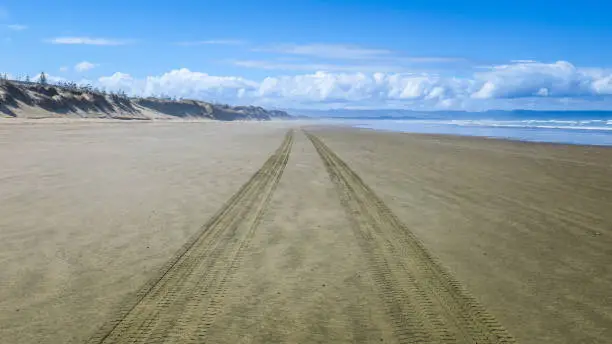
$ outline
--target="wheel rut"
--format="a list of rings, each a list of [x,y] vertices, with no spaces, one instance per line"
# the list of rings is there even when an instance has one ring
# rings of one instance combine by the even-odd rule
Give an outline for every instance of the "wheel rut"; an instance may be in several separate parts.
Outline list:
[[[368,269],[373,277],[373,281],[393,325],[395,336],[400,343],[515,343],[515,341],[497,321],[493,316],[489,314],[443,266],[438,260],[431,255],[418,238],[395,216],[389,208],[363,181],[355,172],[315,135],[305,132],[320,156],[332,181],[335,185],[353,228],[355,236],[368,262]]]
[[[245,249],[248,245],[268,205],[286,166],[294,139],[294,132],[290,129],[281,145],[268,159],[261,168],[225,204],[164,266],[160,271],[136,293],[123,303],[117,315],[87,341],[91,344],[114,343],[195,343],[206,342],[207,332],[219,311],[223,307],[227,284],[242,261]]]

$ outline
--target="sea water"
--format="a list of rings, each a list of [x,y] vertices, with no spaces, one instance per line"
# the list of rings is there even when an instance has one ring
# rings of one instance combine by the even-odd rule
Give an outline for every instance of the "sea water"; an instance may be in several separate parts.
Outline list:
[[[545,119],[531,118],[529,119],[504,120],[488,119],[462,119],[458,120],[446,119],[425,120],[421,119],[371,119],[349,120],[354,127],[400,132],[461,135],[520,140],[525,141],[593,145],[612,145],[612,118],[597,119],[579,118]]]

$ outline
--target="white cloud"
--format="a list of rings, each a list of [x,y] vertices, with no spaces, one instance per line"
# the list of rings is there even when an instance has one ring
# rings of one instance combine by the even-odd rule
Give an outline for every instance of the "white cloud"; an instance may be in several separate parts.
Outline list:
[[[612,74],[605,76],[594,81],[592,86],[595,92],[601,94],[607,94],[612,95]]]
[[[460,81],[454,82],[436,77],[421,75],[390,73],[373,73],[369,74],[359,73],[339,73],[317,72],[316,73],[296,76],[270,77],[263,80],[260,85],[257,96],[265,98],[291,99],[303,102],[326,102],[330,101],[339,102],[385,102],[391,100],[413,100],[429,101],[440,100],[453,96],[461,85]]]
[[[103,77],[98,80],[98,85],[110,90],[123,90],[135,96],[153,96],[162,94],[181,97],[244,104],[262,104],[278,106],[310,106],[314,104],[345,104],[362,103],[383,105],[387,102],[420,102],[435,106],[439,103],[460,95],[462,90],[469,88],[469,81],[442,78],[433,76],[393,73],[339,73],[321,72],[291,76],[269,77],[259,82],[239,77],[220,77],[183,69],[170,71],[162,75],[138,79],[123,73],[117,73],[108,77]]]
[[[534,62],[495,66],[489,71],[475,74],[475,79],[481,83],[480,89],[472,94],[473,98],[483,99],[500,98],[521,98],[537,96],[549,96],[556,97],[597,95],[602,94],[593,87],[599,80],[586,72],[565,61],[559,61],[551,64]]]
[[[67,72],[69,69],[69,67],[65,66],[63,66],[59,68],[59,71],[62,72]]]
[[[13,31],[22,31],[27,29],[29,27],[25,25],[15,24],[11,24],[6,26]]]
[[[308,107],[341,106],[365,106],[378,107],[399,106],[422,109],[475,107],[482,108],[508,107],[526,105],[532,106],[566,105],[587,106],[589,102],[596,104],[607,97],[612,100],[612,71],[603,69],[582,69],[564,61],[554,63],[524,62],[495,66],[487,71],[475,73],[471,76],[462,78],[425,74],[387,72],[325,71],[304,74],[270,77],[258,81],[232,76],[214,76],[181,68],[158,76],[137,78],[121,73],[99,79],[96,84],[111,90],[123,90],[138,97],[164,94],[189,98],[245,104],[249,103],[271,106]]]
[[[112,75],[107,77],[99,77],[98,82],[101,86],[110,90],[116,90],[114,91],[122,90],[136,96],[148,96],[144,92],[142,85],[146,84],[146,81],[141,81],[134,79],[131,75],[119,72],[117,72]]]
[[[208,45],[241,45],[245,44],[245,42],[240,40],[224,39],[221,39],[217,40],[213,40],[191,41],[187,41],[175,43],[178,45],[187,46]]]
[[[82,72],[90,70],[98,66],[99,65],[86,61],[82,61],[74,66],[74,69],[78,72]]]
[[[334,44],[306,44],[302,45],[294,44],[286,44],[284,45],[279,45],[263,48],[253,49],[256,51],[271,52],[284,54],[310,56],[311,57],[338,59],[370,59],[383,57],[392,55],[392,51],[384,49],[373,49],[350,45]]]
[[[131,75],[122,73],[116,73],[111,76],[99,78],[98,82],[101,86],[111,90],[123,90],[131,94],[139,96],[154,96],[162,94],[199,99],[203,99],[232,102],[240,98],[247,92],[252,92],[257,89],[258,83],[240,77],[222,76],[212,76],[205,73],[195,72],[182,68],[184,69],[174,70],[159,76],[150,76],[143,79],[135,79]]]
[[[48,40],[49,43],[54,44],[79,45],[91,45],[110,46],[125,45],[130,43],[131,41],[127,40],[123,40],[102,38],[80,37],[58,37]]]

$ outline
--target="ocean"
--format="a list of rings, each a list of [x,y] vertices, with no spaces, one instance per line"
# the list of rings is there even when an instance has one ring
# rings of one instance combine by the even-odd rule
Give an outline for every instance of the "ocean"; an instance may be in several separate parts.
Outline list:
[[[340,109],[323,111],[319,110],[304,114],[315,118],[326,119],[331,123],[378,130],[402,132],[462,135],[539,142],[608,146],[612,145],[612,111],[570,111],[494,110],[482,112],[452,111],[441,111],[423,112],[407,110],[359,110]]]
[[[441,119],[431,120],[409,119],[375,119],[349,120],[351,125],[355,127],[398,132],[427,133],[475,136],[520,140],[525,141],[591,145],[612,145],[612,119],[569,119],[565,118],[561,120],[546,119],[500,120],[467,119],[455,120]]]

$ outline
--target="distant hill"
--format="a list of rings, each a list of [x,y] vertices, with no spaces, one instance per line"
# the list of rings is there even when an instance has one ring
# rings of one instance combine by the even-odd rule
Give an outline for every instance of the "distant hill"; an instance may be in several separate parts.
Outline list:
[[[193,100],[178,100],[155,98],[131,98],[123,94],[116,94],[97,91],[87,87],[80,87],[74,84],[60,85],[44,85],[39,83],[23,82],[7,80],[0,80],[0,117],[37,118],[101,118],[135,120],[186,118],[193,118],[228,121],[239,120],[257,120],[288,119],[292,118],[287,112],[276,110],[267,110],[261,107],[251,106],[232,106]]]

